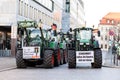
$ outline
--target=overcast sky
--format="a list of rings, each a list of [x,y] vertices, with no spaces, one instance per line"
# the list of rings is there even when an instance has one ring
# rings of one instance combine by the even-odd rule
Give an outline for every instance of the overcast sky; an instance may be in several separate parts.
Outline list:
[[[83,0],[85,9],[85,17],[87,24],[87,26],[92,26],[93,25],[97,26],[99,24],[99,20],[103,18],[102,17],[106,15],[107,13],[112,12],[120,12],[120,0]]]

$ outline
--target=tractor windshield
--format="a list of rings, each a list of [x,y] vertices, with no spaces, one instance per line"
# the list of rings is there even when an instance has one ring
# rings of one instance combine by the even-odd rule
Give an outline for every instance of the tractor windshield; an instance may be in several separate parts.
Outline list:
[[[37,28],[27,28],[27,30],[29,34],[29,42],[30,40],[29,45],[33,46],[37,46],[40,45],[41,41],[41,34],[39,29]]]
[[[30,38],[38,38],[39,37],[40,39],[41,35],[40,30],[38,29],[31,29],[30,36]]]
[[[81,30],[80,33],[80,38],[83,39],[91,39],[91,30]]]

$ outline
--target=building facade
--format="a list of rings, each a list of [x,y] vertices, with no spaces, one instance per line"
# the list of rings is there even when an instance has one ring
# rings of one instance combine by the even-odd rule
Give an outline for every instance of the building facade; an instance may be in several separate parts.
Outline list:
[[[65,33],[66,32],[70,29],[68,28],[74,28],[72,29],[85,26],[85,15],[84,8],[84,4],[82,0],[64,0],[63,3],[64,5],[62,6],[64,6],[62,18],[62,29]]]
[[[62,27],[62,18],[63,4],[63,0],[53,0],[54,2],[54,6],[53,15],[54,21],[53,21],[56,25],[57,23],[57,30],[60,31]]]
[[[59,6],[60,2],[59,0],[1,0],[0,3],[0,49],[4,50],[5,49],[11,49],[11,51],[13,54],[14,56],[15,52],[16,45],[17,31],[17,21],[29,20],[33,20],[38,21],[41,19],[41,20],[43,24],[43,28],[51,28],[51,26],[53,23],[57,24],[58,28],[61,28],[61,24],[62,8],[63,7],[62,4],[60,5]]]
[[[100,38],[101,44],[101,48],[104,50],[108,50],[109,48],[112,44],[110,43],[116,42],[120,40],[120,13],[118,12],[111,12],[109,13],[103,17],[100,21],[99,25],[99,29],[101,33],[101,40]]]

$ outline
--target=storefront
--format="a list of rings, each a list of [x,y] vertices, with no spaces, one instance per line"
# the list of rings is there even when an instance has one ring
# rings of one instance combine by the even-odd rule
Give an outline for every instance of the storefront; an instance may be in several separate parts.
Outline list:
[[[10,50],[11,48],[11,27],[9,26],[0,26],[0,50]]]

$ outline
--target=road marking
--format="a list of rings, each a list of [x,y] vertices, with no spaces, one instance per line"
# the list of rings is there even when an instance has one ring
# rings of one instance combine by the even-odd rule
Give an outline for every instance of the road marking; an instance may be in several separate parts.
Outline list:
[[[1,69],[0,72],[8,71],[12,70],[17,69],[16,67],[13,67],[9,68]]]

